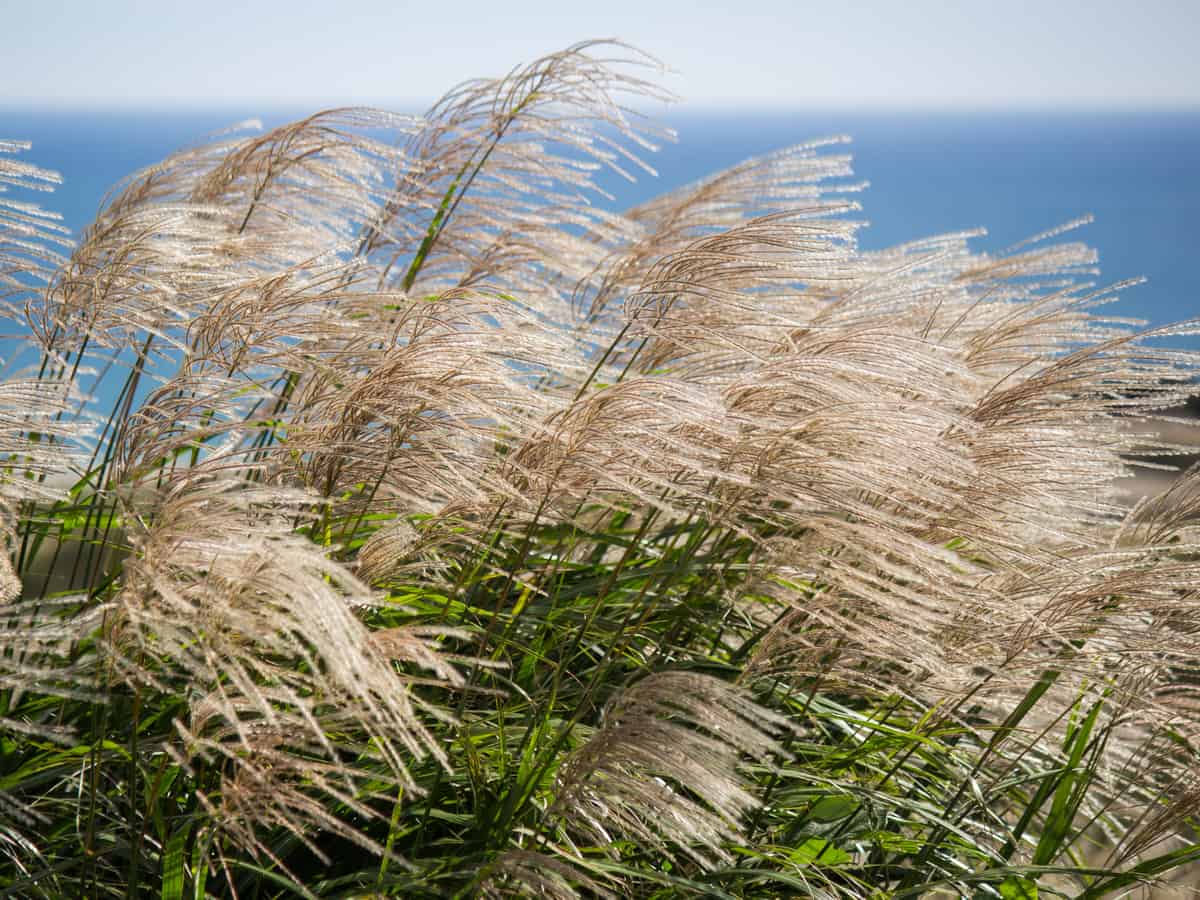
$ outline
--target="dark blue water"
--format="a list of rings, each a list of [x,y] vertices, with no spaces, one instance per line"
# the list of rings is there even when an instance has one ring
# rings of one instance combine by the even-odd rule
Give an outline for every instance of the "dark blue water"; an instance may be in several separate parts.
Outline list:
[[[1200,313],[1200,113],[1037,113],[843,114],[831,111],[818,113],[696,114],[673,118],[681,142],[667,146],[650,161],[662,174],[632,186],[608,183],[624,207],[754,155],[816,137],[843,134],[852,135],[856,174],[872,184],[859,198],[870,226],[859,235],[864,246],[876,248],[942,232],[984,226],[990,232],[977,246],[998,251],[1021,239],[1090,212],[1097,221],[1074,235],[1099,249],[1105,282],[1146,275],[1150,283],[1130,290],[1113,310],[1162,324]],[[123,176],[244,117],[236,113],[37,113],[0,111],[0,137],[34,141],[28,160],[62,172],[67,184],[46,200],[75,231],[91,220],[106,190]],[[285,119],[277,114],[264,117],[269,125]]]

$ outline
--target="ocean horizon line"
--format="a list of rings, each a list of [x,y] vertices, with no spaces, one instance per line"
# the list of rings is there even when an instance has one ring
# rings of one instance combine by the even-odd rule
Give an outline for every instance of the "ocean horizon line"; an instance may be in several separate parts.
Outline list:
[[[896,105],[876,102],[806,101],[788,105],[748,100],[694,101],[685,98],[668,105],[630,107],[629,113],[657,118],[732,116],[823,115],[833,113],[901,118],[927,116],[971,116],[975,115],[1100,117],[1107,116],[1200,116],[1200,102],[1094,103],[953,103]],[[191,99],[118,101],[80,98],[52,101],[0,98],[0,116],[49,114],[102,115],[148,114],[189,116],[210,114],[243,113],[252,109],[264,115],[307,113],[328,109],[355,108],[379,108],[403,114],[422,115],[435,100],[372,98],[322,98],[289,100],[244,98],[217,98],[197,102]]]

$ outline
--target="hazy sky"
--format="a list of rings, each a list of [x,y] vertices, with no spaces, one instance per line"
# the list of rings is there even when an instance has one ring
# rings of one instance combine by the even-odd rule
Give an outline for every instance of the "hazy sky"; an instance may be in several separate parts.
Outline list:
[[[675,71],[664,83],[694,106],[807,107],[837,105],[905,107],[1088,106],[1094,107],[1200,106],[1200,0],[1041,0],[1037,2],[934,2],[930,0],[860,3],[831,0],[553,0],[542,2],[404,0],[192,2],[127,0],[81,2],[0,0],[0,106],[224,106],[426,101],[465,77],[504,74],[512,65],[588,37],[619,37],[656,55]]]

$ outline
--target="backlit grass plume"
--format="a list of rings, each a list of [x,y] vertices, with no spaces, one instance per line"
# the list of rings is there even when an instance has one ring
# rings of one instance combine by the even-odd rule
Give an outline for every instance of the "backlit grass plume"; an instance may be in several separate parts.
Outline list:
[[[360,108],[328,111],[267,131],[234,130],[128,177],[75,241],[30,196],[58,178],[23,161],[24,144],[0,140],[0,289],[10,334],[0,404],[0,893],[33,897],[656,897],[1109,896],[1165,879],[1200,857],[1192,822],[1200,806],[1200,470],[1183,472],[1165,493],[1135,500],[1133,471],[1195,448],[1159,440],[1156,418],[1196,394],[1199,353],[1166,349],[1196,323],[1143,332],[1102,312],[1123,286],[1097,286],[1093,252],[1049,233],[999,257],[973,252],[964,233],[923,239],[881,253],[858,250],[850,162],[836,138],[777,151],[618,214],[604,204],[604,178],[653,174],[644,160],[667,133],[632,111],[658,90],[652,60],[618,43],[592,42],[453,90],[418,119]]]

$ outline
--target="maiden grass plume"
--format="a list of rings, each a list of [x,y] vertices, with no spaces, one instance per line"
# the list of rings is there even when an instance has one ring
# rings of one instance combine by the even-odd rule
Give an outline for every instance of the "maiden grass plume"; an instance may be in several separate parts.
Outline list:
[[[1200,807],[1200,469],[1182,472],[1162,494],[1139,497],[1133,473],[1196,450],[1158,437],[1164,413],[1197,394],[1198,353],[1169,347],[1197,323],[1144,331],[1103,311],[1124,287],[1097,282],[1094,252],[1051,232],[999,255],[973,252],[970,233],[936,236],[877,253],[857,249],[857,185],[839,138],[777,150],[618,214],[605,209],[604,179],[653,175],[645,161],[670,133],[631,109],[667,97],[651,80],[658,63],[619,43],[591,41],[450,92],[419,119],[368,109],[334,109],[264,132],[248,124],[173,155],[119,183],[77,240],[40,203],[60,179],[25,160],[27,145],[0,140],[0,300],[10,333],[0,398],[0,762],[0,893],[20,897],[966,897],[1119,896],[1180,876],[1200,855],[1193,824]]]

